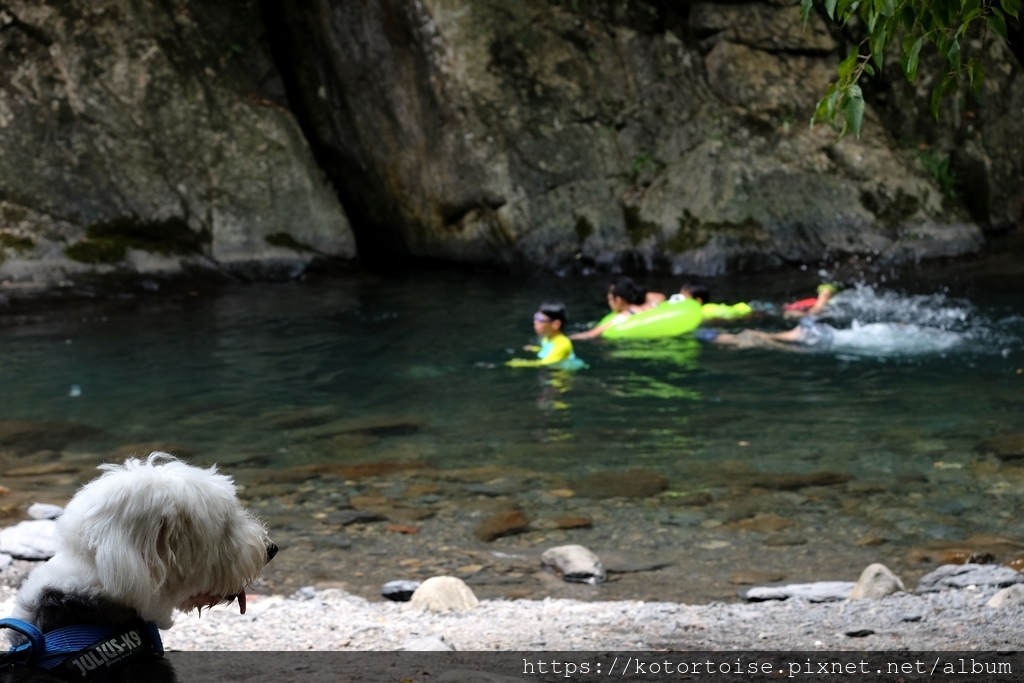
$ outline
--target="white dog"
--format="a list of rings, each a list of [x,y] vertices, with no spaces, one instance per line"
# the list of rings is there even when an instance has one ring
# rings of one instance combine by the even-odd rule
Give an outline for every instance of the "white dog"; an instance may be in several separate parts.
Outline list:
[[[130,459],[122,465],[103,465],[103,474],[82,488],[69,502],[57,524],[60,545],[55,556],[32,573],[18,592],[13,617],[45,633],[63,629],[77,636],[72,627],[82,627],[84,634],[65,649],[66,660],[50,653],[51,642],[60,638],[47,635],[48,664],[87,678],[96,672],[119,680],[173,680],[173,673],[160,656],[158,628],[167,629],[172,625],[174,609],[189,611],[236,600],[245,613],[245,590],[277,551],[262,523],[240,506],[232,479],[215,471],[191,466],[157,451],[144,460]],[[43,674],[20,667],[0,672],[0,681],[50,680]],[[18,642],[31,642],[33,633],[19,632]]]

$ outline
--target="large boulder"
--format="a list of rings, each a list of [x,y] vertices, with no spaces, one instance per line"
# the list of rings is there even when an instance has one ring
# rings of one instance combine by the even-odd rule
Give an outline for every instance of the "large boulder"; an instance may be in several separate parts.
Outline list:
[[[882,117],[869,104],[863,137],[838,140],[833,131],[805,125],[833,75],[839,51],[825,23],[814,17],[805,30],[797,7],[788,3],[694,3],[688,17],[665,4],[474,0],[436,1],[391,0],[366,6],[346,3],[279,3],[297,110],[328,162],[327,170],[367,225],[364,244],[447,260],[531,263],[558,269],[574,264],[667,266],[677,272],[709,274],[838,256],[863,256],[866,261],[905,261],[969,252],[981,247],[981,232],[959,206],[945,206],[942,188],[921,165],[915,151],[889,137]]]
[[[0,6],[0,281],[18,284],[66,282],[96,274],[169,274],[205,268],[257,276],[292,276],[326,260],[355,258],[355,240],[347,216],[359,227],[361,259],[392,259],[400,254],[472,263],[529,264],[554,269],[637,266],[704,275],[837,258],[882,265],[977,251],[984,227],[1006,228],[1024,219],[1020,66],[998,42],[980,52],[987,68],[983,103],[937,125],[927,116],[928,74],[911,86],[891,65],[865,88],[868,105],[861,139],[806,125],[845,50],[837,27],[813,15],[805,27],[795,4],[778,2],[572,3],[537,0],[385,0],[369,3],[238,0],[228,3],[103,0],[11,0]]]
[[[259,274],[295,274],[317,259],[355,257],[354,239],[344,212],[313,157],[299,125],[287,110],[265,96],[242,63],[261,62],[264,72],[274,72],[256,37],[262,34],[257,2],[213,4],[75,0],[61,1],[13,0],[3,3],[0,29],[0,280],[49,284],[93,273],[176,273],[195,267]]]

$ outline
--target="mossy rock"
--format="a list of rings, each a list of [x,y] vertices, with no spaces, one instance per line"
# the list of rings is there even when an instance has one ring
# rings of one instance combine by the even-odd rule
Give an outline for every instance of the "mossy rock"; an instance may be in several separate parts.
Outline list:
[[[580,243],[584,242],[589,237],[594,234],[595,230],[593,223],[584,216],[578,216],[574,226],[575,232]]]
[[[626,232],[633,245],[637,245],[646,238],[660,236],[660,229],[656,223],[649,221],[643,220],[640,215],[640,210],[638,206],[632,205],[623,205],[623,214]]]
[[[36,245],[30,237],[20,236],[5,232],[0,232],[0,247],[9,248],[21,251],[26,251],[31,249]]]
[[[113,264],[124,260],[127,248],[123,243],[103,239],[91,240],[87,239],[69,246],[64,251],[65,255],[70,259],[80,262],[94,264]]]
[[[135,217],[129,216],[92,224],[87,231],[88,240],[95,242],[106,242],[119,245],[124,249],[131,248],[164,254],[191,254],[201,252],[204,245],[210,242],[210,234],[192,231],[182,218],[172,218],[161,221],[143,221]]]
[[[288,233],[281,232],[268,235],[264,238],[267,243],[274,246],[292,249],[298,251],[317,251],[311,247],[300,242]]]

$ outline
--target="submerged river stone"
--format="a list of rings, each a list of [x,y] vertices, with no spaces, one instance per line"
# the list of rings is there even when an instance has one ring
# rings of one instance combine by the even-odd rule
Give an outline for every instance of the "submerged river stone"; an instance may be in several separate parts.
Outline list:
[[[657,495],[667,490],[669,485],[668,479],[662,475],[648,470],[635,469],[623,472],[610,471],[594,473],[581,480],[575,488],[579,496],[602,499],[619,497],[632,498],[644,498]]]
[[[981,453],[991,453],[1001,460],[1006,461],[1012,461],[1024,459],[1024,432],[1000,434],[980,441],[976,446],[976,450]]]
[[[521,510],[505,510],[488,517],[478,524],[474,531],[474,535],[482,541],[489,542],[501,537],[522,532],[529,527],[530,520]]]
[[[67,422],[44,420],[0,420],[0,448],[20,454],[32,453],[38,451],[59,450],[72,443],[100,436],[103,432],[99,429],[91,426]]]

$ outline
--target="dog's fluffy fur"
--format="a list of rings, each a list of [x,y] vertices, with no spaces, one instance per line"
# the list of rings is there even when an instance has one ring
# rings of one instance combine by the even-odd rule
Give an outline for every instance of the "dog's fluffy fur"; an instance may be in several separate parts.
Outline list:
[[[76,624],[126,624],[142,619],[166,630],[172,625],[174,609],[190,611],[237,599],[242,613],[245,609],[245,590],[278,550],[268,537],[264,525],[241,506],[231,479],[213,469],[193,467],[165,453],[153,453],[146,459],[129,459],[122,465],[103,465],[103,474],[82,488],[70,501],[58,522],[59,544],[56,555],[32,573],[18,592],[13,617],[32,623],[44,632]],[[151,667],[147,680],[160,680]]]

